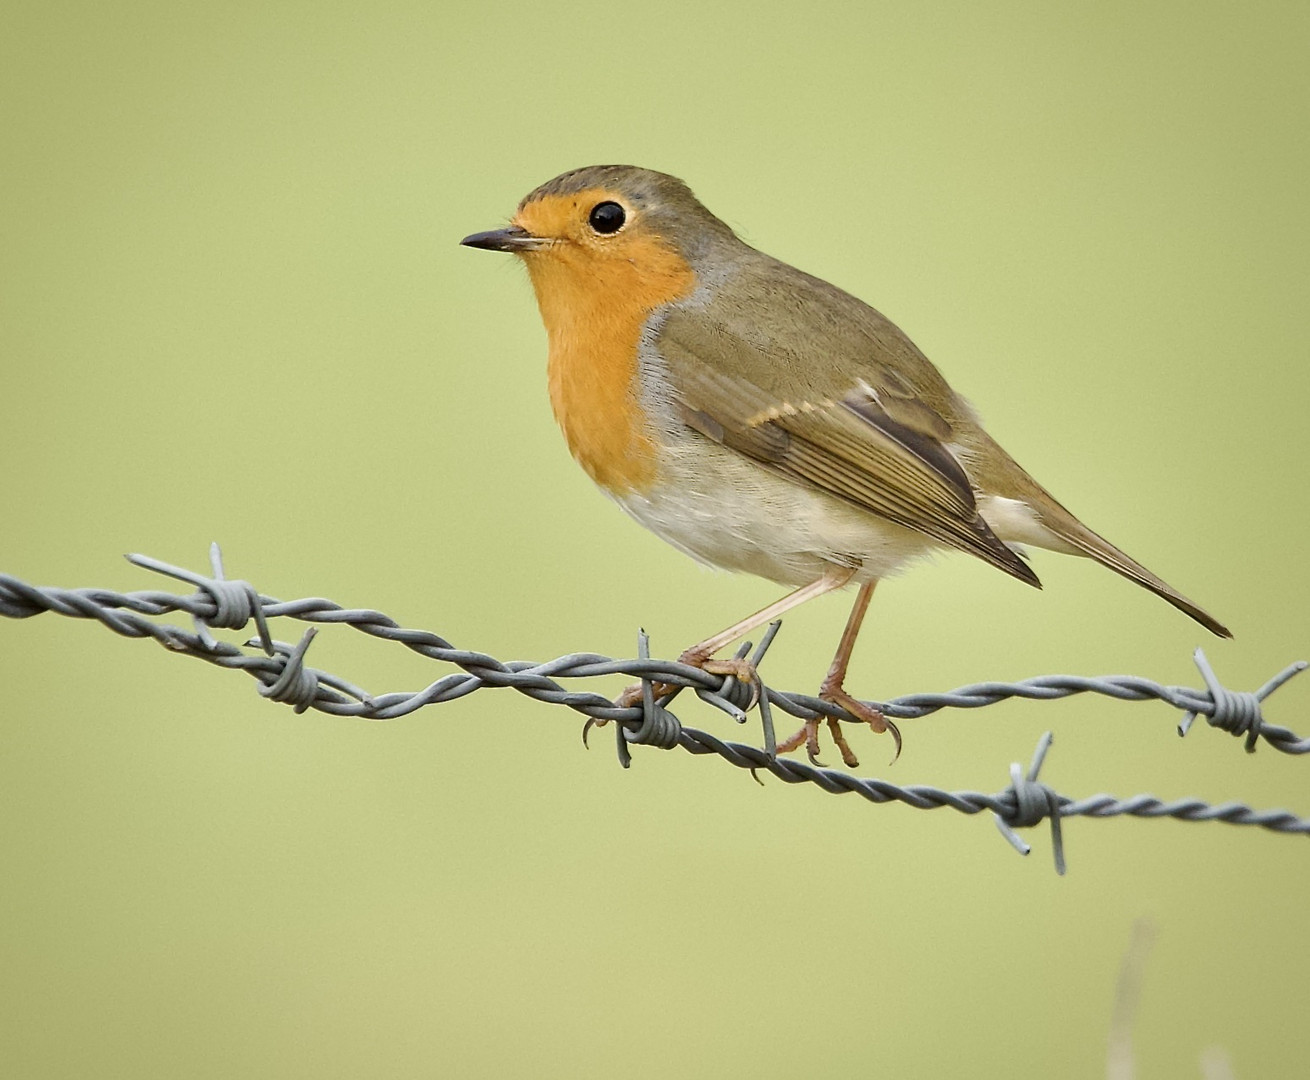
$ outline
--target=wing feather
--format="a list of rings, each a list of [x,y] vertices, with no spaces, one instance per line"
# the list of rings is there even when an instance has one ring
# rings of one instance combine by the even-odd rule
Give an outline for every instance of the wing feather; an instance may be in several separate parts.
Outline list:
[[[703,311],[670,314],[659,331],[658,348],[672,376],[684,420],[697,431],[797,482],[822,490],[886,519],[973,554],[1033,585],[1040,584],[1028,564],[994,535],[978,513],[973,488],[963,466],[946,447],[952,430],[948,421],[894,379],[881,387],[865,378],[821,390],[798,379],[797,394],[781,394],[776,387],[789,384],[779,366],[796,366],[798,358],[779,354],[711,322]],[[861,372],[877,378],[878,365],[870,363]]]

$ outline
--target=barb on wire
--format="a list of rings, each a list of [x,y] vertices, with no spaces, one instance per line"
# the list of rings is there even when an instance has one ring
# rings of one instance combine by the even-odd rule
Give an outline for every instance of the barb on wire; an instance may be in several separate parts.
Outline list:
[[[1015,800],[1015,812],[1010,818],[996,812],[993,818],[998,829],[1008,842],[1022,855],[1029,855],[1031,847],[1015,833],[1015,828],[1035,825],[1045,818],[1049,818],[1051,822],[1053,852],[1057,874],[1063,875],[1066,870],[1060,821],[1059,795],[1046,785],[1038,782],[1037,777],[1053,740],[1052,732],[1047,732],[1040,739],[1029,769],[1025,775],[1017,762],[1010,765],[1011,790]]]
[[[1036,781],[1051,740],[1043,738],[1026,774],[1013,764],[1010,786],[998,795],[945,791],[921,785],[902,786],[778,757],[772,715],[774,707],[802,720],[830,717],[859,724],[859,718],[817,697],[750,685],[677,662],[650,658],[646,633],[639,635],[637,658],[620,661],[594,653],[571,653],[546,662],[501,662],[486,654],[459,649],[435,633],[403,627],[378,610],[345,608],[323,597],[283,601],[260,593],[246,581],[225,579],[220,550],[212,545],[210,578],[143,555],[128,555],[133,564],[195,585],[194,595],[37,587],[0,573],[0,615],[21,620],[43,612],[96,620],[122,636],[155,639],[170,650],[250,673],[262,695],[296,708],[380,721],[395,719],[432,704],[454,700],[486,687],[510,687],[539,701],[566,706],[589,717],[585,728],[615,720],[618,755],[625,768],[631,763],[630,743],[716,755],[757,775],[764,770],[789,783],[811,783],[831,793],[855,792],[875,803],[898,801],[923,809],[947,806],[964,813],[992,812],[1003,834],[1021,852],[1028,848],[1013,830],[1051,820],[1057,869],[1063,874],[1064,863],[1059,823],[1063,817],[1131,815],[1248,824],[1283,833],[1310,833],[1310,822],[1282,810],[1258,811],[1234,802],[1213,806],[1192,798],[1166,802],[1146,794],[1123,800],[1102,794],[1077,802]],[[1091,692],[1126,701],[1159,700],[1185,712],[1178,729],[1184,734],[1196,717],[1244,739],[1248,752],[1262,740],[1285,754],[1310,753],[1310,740],[1264,720],[1261,702],[1307,665],[1302,661],[1288,666],[1255,692],[1235,692],[1223,687],[1199,648],[1194,657],[1207,688],[1167,686],[1137,676],[1044,676],[1011,683],[989,681],[942,693],[908,695],[877,705],[885,715],[898,719],[920,718],[945,708],[979,708],[1012,698],[1047,700]],[[267,622],[280,616],[314,624],[343,624],[371,636],[400,643],[423,656],[460,668],[416,692],[371,695],[350,682],[305,665],[303,660],[317,630],[312,625],[295,646],[274,641]],[[686,688],[742,724],[753,703],[759,704],[764,748],[728,742],[682,725],[666,705]],[[620,674],[641,680],[641,706],[622,706],[599,694],[567,689],[556,680]],[[213,637],[210,628],[241,629],[253,619],[259,635],[245,644],[261,650],[255,655]],[[750,659],[757,668],[779,630],[776,622],[769,627]],[[177,611],[192,616],[195,632],[156,619]],[[743,659],[752,647],[747,641],[736,654]]]

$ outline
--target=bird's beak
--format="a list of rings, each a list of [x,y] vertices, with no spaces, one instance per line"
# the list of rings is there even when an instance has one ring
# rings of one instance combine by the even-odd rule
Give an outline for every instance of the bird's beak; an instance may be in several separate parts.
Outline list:
[[[510,225],[505,228],[472,234],[460,241],[460,245],[482,249],[516,253],[537,250],[550,245],[551,239],[535,236],[519,225]]]

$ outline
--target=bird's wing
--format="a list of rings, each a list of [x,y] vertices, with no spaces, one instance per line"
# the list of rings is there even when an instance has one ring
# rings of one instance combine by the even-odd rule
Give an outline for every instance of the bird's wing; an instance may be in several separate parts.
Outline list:
[[[670,312],[659,329],[656,346],[668,369],[684,421],[702,434],[790,479],[839,497],[877,515],[975,555],[1034,586],[1040,583],[1027,564],[992,533],[979,514],[968,475],[948,447],[952,425],[871,355],[839,376],[826,379],[815,376],[815,365],[773,346],[766,334],[752,337],[700,310]],[[800,335],[820,350],[825,345],[821,325],[814,336]]]

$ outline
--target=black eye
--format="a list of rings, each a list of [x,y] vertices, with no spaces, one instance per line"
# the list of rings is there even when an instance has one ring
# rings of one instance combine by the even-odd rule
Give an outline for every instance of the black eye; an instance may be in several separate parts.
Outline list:
[[[598,204],[591,210],[588,221],[591,227],[595,232],[602,234],[611,234],[617,231],[625,224],[626,216],[623,207],[614,201],[606,201]]]

